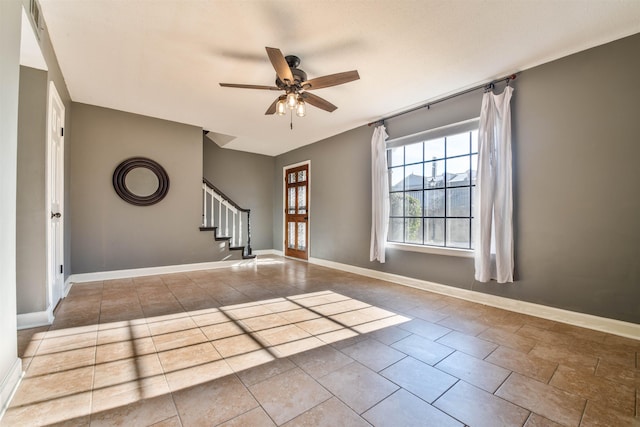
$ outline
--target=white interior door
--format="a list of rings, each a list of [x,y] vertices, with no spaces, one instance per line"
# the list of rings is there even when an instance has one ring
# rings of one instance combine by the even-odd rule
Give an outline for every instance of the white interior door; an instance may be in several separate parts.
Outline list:
[[[49,210],[47,217],[48,231],[48,258],[47,267],[49,303],[52,311],[64,294],[64,243],[63,239],[64,221],[64,128],[65,109],[52,80],[49,85],[48,108],[47,143],[48,151],[48,160],[47,187]]]

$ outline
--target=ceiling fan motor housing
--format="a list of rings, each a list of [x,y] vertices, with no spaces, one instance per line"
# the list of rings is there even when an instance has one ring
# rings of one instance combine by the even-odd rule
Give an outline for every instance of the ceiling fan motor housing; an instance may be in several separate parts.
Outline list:
[[[300,64],[300,58],[294,55],[286,55],[285,59],[290,68],[294,78],[294,82],[291,82],[290,86],[295,86],[299,91],[301,88],[301,83],[307,81],[307,74],[302,70],[297,68]],[[285,90],[287,86],[276,74],[276,79],[275,83],[278,88]]]

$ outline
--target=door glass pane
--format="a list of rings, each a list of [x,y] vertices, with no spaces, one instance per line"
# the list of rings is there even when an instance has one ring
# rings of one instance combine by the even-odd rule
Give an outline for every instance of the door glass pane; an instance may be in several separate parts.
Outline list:
[[[446,139],[446,153],[447,157],[457,156],[470,153],[470,132],[465,132],[465,133],[456,135],[448,136]]]
[[[405,243],[423,244],[422,218],[405,218]]]
[[[288,189],[288,213],[291,214],[295,214],[296,212],[296,208],[295,204],[296,202],[295,191],[295,187],[291,187],[289,188]]]
[[[295,222],[288,222],[288,248],[295,249],[295,230],[296,232],[295,226]]]
[[[458,217],[470,217],[470,187],[457,188],[447,189],[447,216]]]
[[[298,189],[298,213],[301,214],[305,214],[307,209],[306,204],[306,186],[299,186]]]
[[[424,192],[425,204],[424,211],[424,215],[429,217],[434,216],[444,217],[445,211],[445,203],[444,197],[445,195],[444,190],[429,190]]]
[[[403,242],[403,226],[404,222],[403,218],[390,218],[389,227],[388,237],[388,241],[399,242]]]
[[[390,193],[390,216],[402,216],[404,211],[404,193],[400,192]]]
[[[464,156],[446,160],[447,176],[447,186],[455,186],[470,185],[469,176],[471,165],[470,160],[471,162],[470,156]]]
[[[302,182],[306,181],[306,170],[302,170],[298,172],[298,182]]]
[[[478,156],[477,154],[471,156],[471,169],[472,185],[476,185],[477,174]]]
[[[405,164],[421,163],[423,160],[423,142],[417,143],[405,146]]]
[[[444,172],[445,160],[439,160],[437,161],[430,161],[425,163],[424,168],[424,188],[444,188]]]
[[[298,242],[297,249],[300,250],[305,250],[306,246],[306,223],[302,222],[298,222],[300,223],[297,223],[298,233]]]
[[[423,169],[423,164],[416,164],[414,165],[410,165],[405,167],[405,175],[404,182],[405,190],[418,189],[422,189],[424,184]]]
[[[444,219],[437,219],[425,218],[424,243],[429,245],[444,246]]]
[[[437,138],[439,139],[430,140],[424,142],[424,157],[425,161],[437,159],[441,159],[445,157],[445,152],[444,148],[445,138]]]
[[[470,248],[470,219],[447,219],[447,246],[457,247],[462,248]]]
[[[423,191],[421,190],[419,191],[410,191],[405,193],[405,211],[404,216],[411,217],[422,217],[422,195]]]
[[[288,173],[288,183],[295,183],[296,181],[296,174],[294,173]]]

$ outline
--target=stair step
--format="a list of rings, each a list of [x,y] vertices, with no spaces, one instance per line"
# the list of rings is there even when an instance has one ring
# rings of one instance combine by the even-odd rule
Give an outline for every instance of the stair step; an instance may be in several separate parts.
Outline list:
[[[256,258],[256,255],[254,254],[245,255],[243,254],[242,258],[245,259],[252,259]]]
[[[198,228],[200,229],[198,230],[203,231],[213,231],[217,230],[217,227],[208,227],[202,226]]]

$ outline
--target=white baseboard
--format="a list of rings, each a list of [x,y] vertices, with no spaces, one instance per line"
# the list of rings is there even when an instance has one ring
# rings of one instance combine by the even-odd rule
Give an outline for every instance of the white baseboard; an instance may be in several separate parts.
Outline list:
[[[283,252],[278,250],[272,249],[266,249],[262,250],[256,250],[252,251],[253,254],[258,255],[268,255],[283,256]]]
[[[54,318],[53,311],[53,307],[49,306],[45,311],[26,313],[17,315],[17,329],[20,330],[49,325],[53,323]]]
[[[425,290],[503,309],[520,313],[548,319],[564,323],[640,340],[640,324],[633,323],[586,314],[498,296],[483,293],[454,287],[379,271],[349,265],[316,258],[309,258],[309,262],[315,264],[378,279]]]
[[[249,265],[255,263],[255,259],[222,261],[200,263],[165,266],[109,271],[89,273],[71,274],[67,280],[69,287],[74,283],[81,283],[106,280],[129,278],[154,275],[175,273],[204,270],[222,268],[245,265]]]
[[[11,400],[13,397],[24,374],[22,370],[22,362],[20,358],[16,358],[12,366],[0,384],[0,420],[1,420],[9,405]]]

